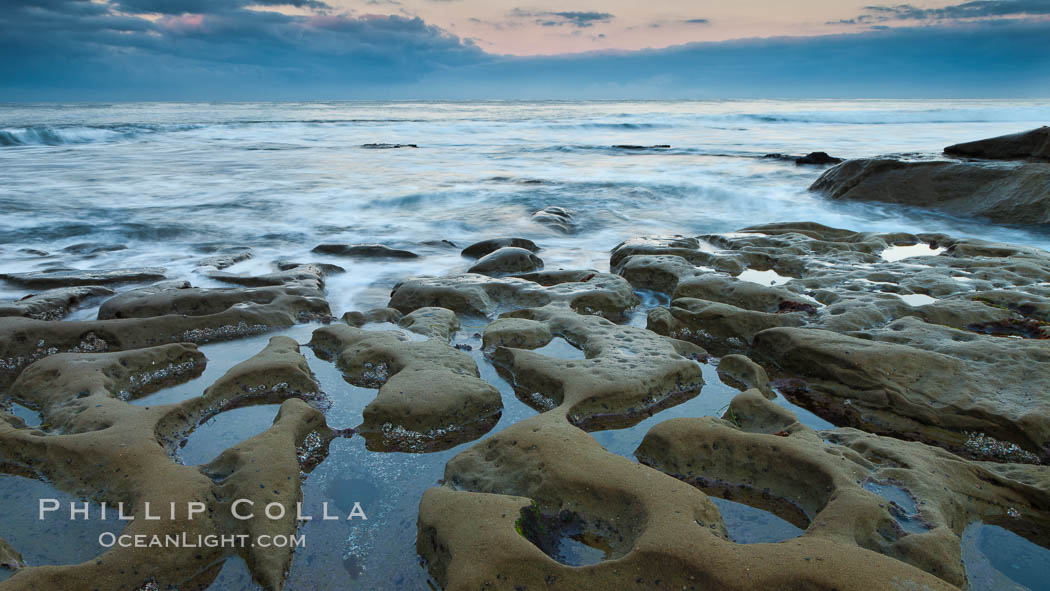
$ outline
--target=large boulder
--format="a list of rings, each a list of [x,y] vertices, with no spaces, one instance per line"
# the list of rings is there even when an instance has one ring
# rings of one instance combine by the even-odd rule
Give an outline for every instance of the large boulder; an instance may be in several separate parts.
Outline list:
[[[936,209],[958,215],[979,216],[1003,223],[1028,224],[1050,224],[1050,163],[1030,161],[911,161],[888,158],[848,160],[828,170],[810,186],[810,190],[826,193],[833,199],[855,201],[876,201]]]
[[[949,146],[944,149],[944,153],[956,156],[989,159],[1017,159],[1034,158],[1050,160],[1050,127],[1044,126],[1033,130],[970,142],[962,143]]]

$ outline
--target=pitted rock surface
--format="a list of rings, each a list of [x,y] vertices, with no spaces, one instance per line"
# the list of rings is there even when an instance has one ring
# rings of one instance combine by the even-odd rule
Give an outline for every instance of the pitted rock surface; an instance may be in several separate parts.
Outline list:
[[[931,234],[923,235],[860,233],[801,222],[751,227],[732,234],[630,240],[620,245],[612,254],[612,265],[637,288],[661,291],[671,296],[671,306],[650,311],[648,327],[659,333],[697,343],[717,355],[745,352],[785,381],[788,396],[834,422],[935,444],[976,458],[1048,461],[1050,450],[1050,372],[1043,371],[1050,359],[1050,253],[1032,248]],[[985,445],[989,437],[999,444]]]

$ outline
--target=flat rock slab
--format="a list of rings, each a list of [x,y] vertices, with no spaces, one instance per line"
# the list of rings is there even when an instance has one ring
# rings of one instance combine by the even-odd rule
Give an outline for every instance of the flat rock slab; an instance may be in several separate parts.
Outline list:
[[[100,285],[154,281],[166,279],[164,268],[147,267],[145,268],[135,268],[93,271],[83,270],[63,270],[26,273],[0,274],[0,279],[19,286],[31,288],[53,288],[77,286]]]
[[[314,248],[311,252],[336,256],[381,259],[385,258],[404,259],[419,258],[416,253],[379,244],[321,244]]]
[[[0,317],[7,316],[18,316],[40,320],[59,320],[87,302],[115,294],[113,290],[100,286],[78,286],[52,289],[36,294],[30,294],[17,301],[5,304],[0,304]]]
[[[461,315],[491,317],[495,314],[516,309],[544,306],[553,303],[575,310],[580,313],[599,315],[618,320],[640,302],[629,283],[619,276],[593,271],[542,271],[511,277],[495,278],[477,274],[464,274],[445,277],[409,279],[395,286],[388,306],[406,313],[424,307],[436,306],[449,309]]]
[[[114,352],[172,343],[203,343],[248,337],[306,322],[329,320],[332,313],[323,297],[322,283],[317,273],[301,270],[289,276],[289,283],[276,287],[252,289],[202,289],[189,287],[184,283],[167,283],[122,293],[103,303],[97,321],[45,321],[19,317],[0,317],[0,386],[12,381],[24,367],[38,360],[60,353]]]

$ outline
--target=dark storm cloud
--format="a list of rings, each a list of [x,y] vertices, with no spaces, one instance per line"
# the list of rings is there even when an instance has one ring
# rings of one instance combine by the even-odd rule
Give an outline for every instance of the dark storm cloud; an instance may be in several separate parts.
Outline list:
[[[828,22],[828,24],[867,24],[894,21],[922,21],[955,20],[990,18],[1014,18],[1028,16],[1041,16],[1050,15],[1050,0],[974,0],[969,2],[938,8],[923,8],[908,4],[886,5],[873,5],[864,7],[867,12],[854,18]]]
[[[536,24],[543,26],[571,26],[577,28],[583,28],[590,27],[597,23],[609,22],[615,18],[613,14],[604,12],[582,11],[535,11],[516,8],[510,12],[510,16],[516,18],[532,18]]]

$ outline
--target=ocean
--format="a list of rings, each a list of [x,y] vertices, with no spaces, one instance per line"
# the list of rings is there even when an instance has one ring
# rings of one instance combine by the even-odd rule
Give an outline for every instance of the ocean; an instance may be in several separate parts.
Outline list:
[[[1050,248],[1050,233],[891,205],[836,202],[806,190],[824,169],[764,156],[774,153],[800,155],[819,150],[844,159],[898,153],[928,159],[950,144],[1035,128],[1050,121],[1050,101],[729,100],[648,102],[400,102],[0,104],[0,274],[57,268],[94,269],[158,266],[170,277],[206,287],[223,287],[198,266],[201,259],[225,249],[249,247],[255,256],[226,270],[235,273],[270,273],[276,260],[337,263],[348,271],[328,278],[328,297],[334,315],[386,305],[391,288],[406,277],[464,272],[471,264],[458,249],[485,238],[520,235],[538,242],[546,268],[609,269],[609,251],[622,240],[641,235],[721,233],[767,222],[806,221],[863,231],[939,232]],[[369,521],[304,526],[310,545],[297,553],[287,588],[426,589],[427,575],[414,551],[416,508],[422,490],[439,482],[446,460],[471,444],[425,455],[368,452],[359,436],[334,442],[328,459],[305,479],[304,502],[315,515],[323,501],[341,507],[365,500]],[[265,406],[228,412],[199,429],[183,451],[186,463],[206,462],[219,451],[268,427],[277,408]],[[74,547],[88,545],[82,560],[91,559],[95,532],[65,522],[64,530],[42,534],[30,524],[0,533],[38,565],[69,559]],[[629,429],[594,434],[609,450],[629,456],[649,426],[672,416],[718,413],[735,393],[705,368],[705,395]],[[336,428],[353,427],[375,392],[347,385],[333,366],[303,350],[333,402],[327,421]],[[231,366],[261,350],[268,336],[203,346],[210,363],[205,375],[173,393],[165,391],[136,403],[161,403],[199,392]],[[323,256],[309,252],[321,243],[376,243],[414,251],[420,258],[374,261]],[[499,385],[506,406],[498,429],[533,414],[475,349],[483,377]],[[41,492],[13,476],[0,476],[0,491],[10,506],[31,509]],[[568,233],[532,221],[533,212],[552,205],[568,209],[577,225]],[[214,589],[250,589],[245,563],[231,558]],[[723,513],[762,530],[786,525],[728,504]],[[21,298],[29,291],[0,282],[0,300]],[[314,325],[283,331],[305,344]],[[98,307],[75,311],[71,319],[93,319]],[[382,149],[367,144],[412,144],[416,147]],[[484,327],[466,324],[459,340]],[[809,425],[822,426],[818,417],[805,415]]]
[[[823,169],[762,157],[769,153],[802,154],[819,150],[844,159],[891,153],[936,153],[946,145],[1035,127],[1050,121],[1050,102],[986,101],[819,101],[354,103],[169,103],[0,106],[0,272],[26,271],[56,263],[77,268],[164,266],[174,276],[209,285],[193,273],[198,259],[219,247],[249,246],[257,256],[231,272],[268,270],[274,258],[304,260],[316,244],[375,242],[417,251],[423,257],[407,263],[353,264],[348,274],[332,279],[332,304],[335,312],[382,304],[389,287],[408,274],[440,274],[470,266],[456,251],[419,245],[447,239],[461,246],[488,237],[513,234],[533,237],[543,248],[547,266],[608,268],[608,251],[624,238],[648,234],[686,234],[731,231],[757,223],[806,220],[857,230],[932,231],[1049,246],[1047,235],[892,206],[834,202],[805,190]],[[579,230],[569,236],[531,222],[530,213],[547,206],[563,206],[575,215]],[[117,251],[61,254],[63,248],[88,243]],[[47,260],[19,252],[26,248],[61,253]],[[367,149],[363,144],[416,144],[419,148]],[[629,150],[612,145],[671,145],[669,149]]]

